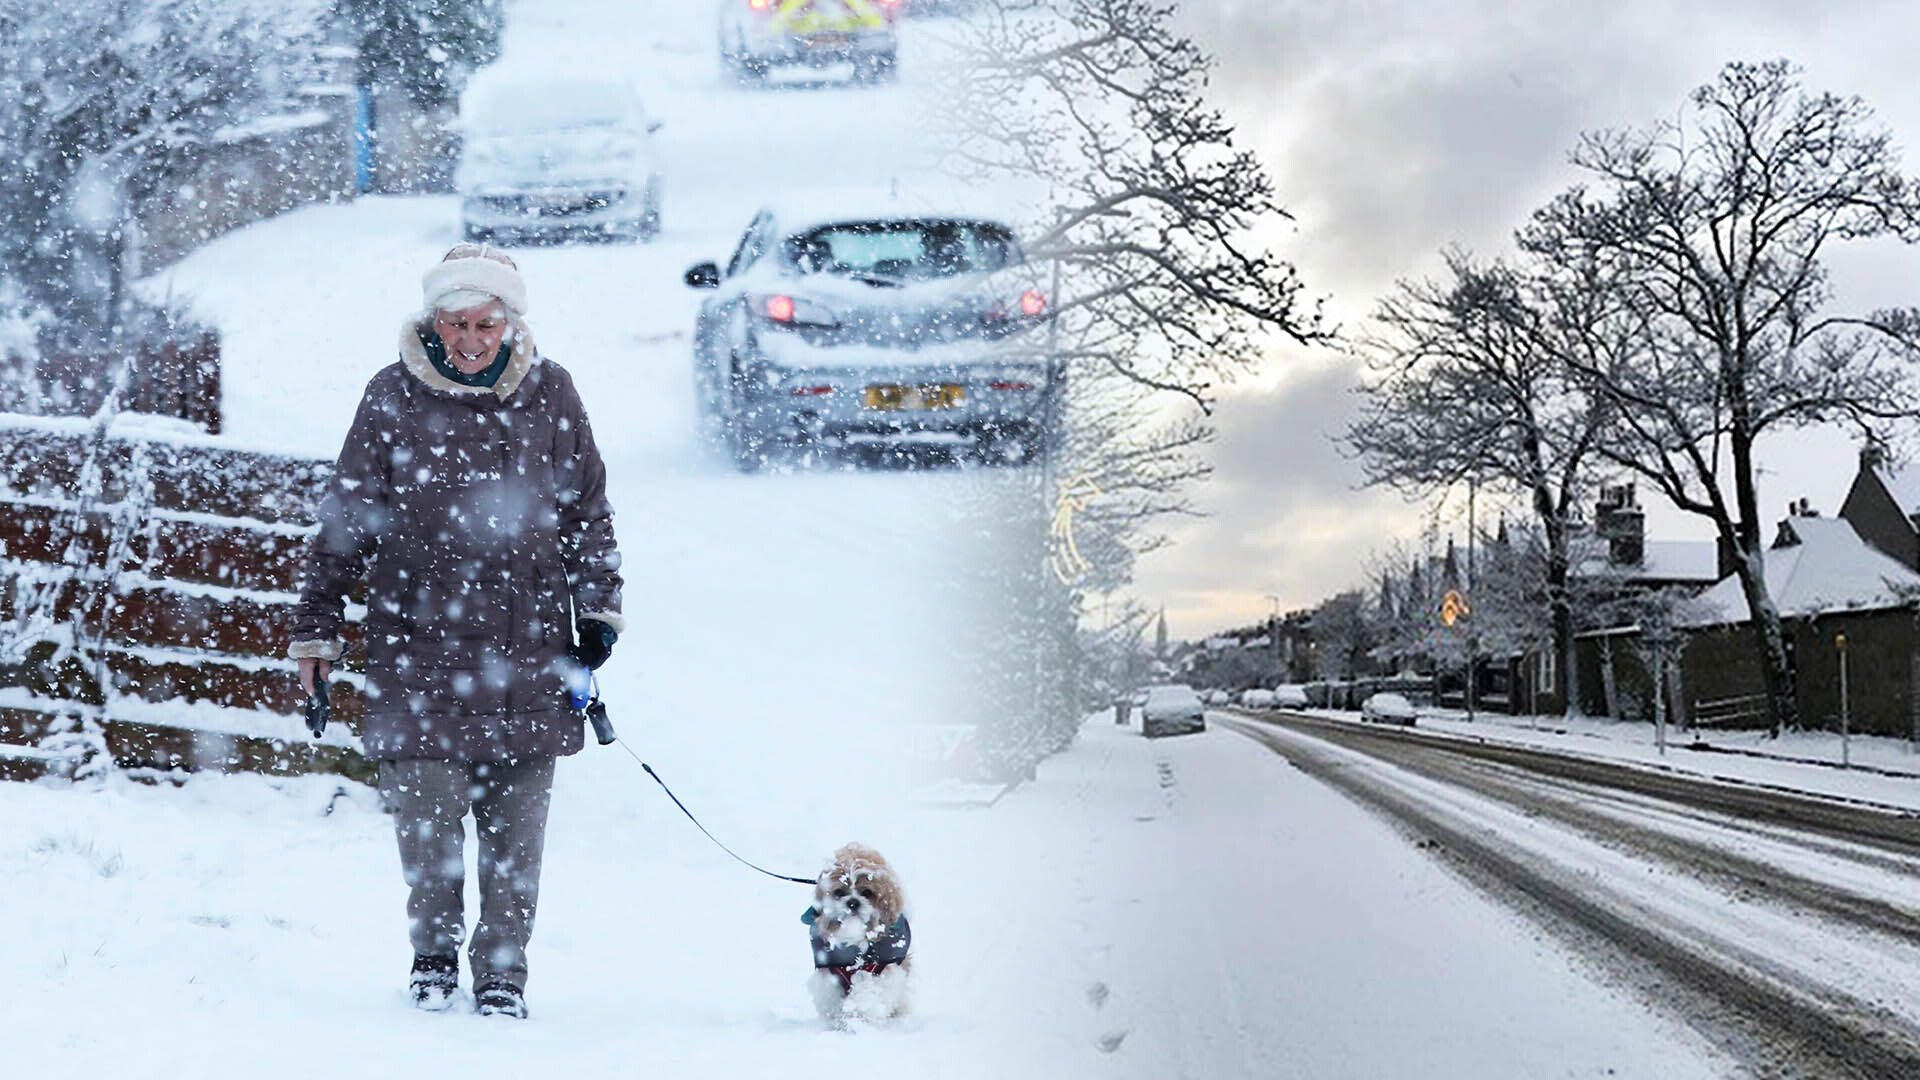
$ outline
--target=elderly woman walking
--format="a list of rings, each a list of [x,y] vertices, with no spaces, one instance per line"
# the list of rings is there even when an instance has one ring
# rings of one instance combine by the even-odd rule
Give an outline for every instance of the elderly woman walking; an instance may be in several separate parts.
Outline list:
[[[583,718],[568,702],[568,675],[604,663],[622,625],[619,566],[601,460],[581,401],[567,372],[539,354],[525,324],[526,287],[512,259],[483,245],[462,244],[424,275],[424,310],[401,326],[398,361],[375,374],[365,390],[318,513],[320,528],[305,559],[305,584],[289,649],[308,695],[341,656],[345,596],[364,572],[367,581],[363,742],[393,816],[405,881],[414,959],[409,989],[417,1006],[442,1010],[453,1003],[463,938],[464,817],[475,820],[481,910],[467,946],[477,1012],[526,1017],[527,943],[533,927],[548,806],[556,759],[582,749]]]

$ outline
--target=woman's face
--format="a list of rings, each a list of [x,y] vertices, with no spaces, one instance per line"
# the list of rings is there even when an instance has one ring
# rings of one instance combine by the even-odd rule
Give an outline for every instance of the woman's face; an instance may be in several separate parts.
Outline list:
[[[462,310],[437,310],[434,317],[434,328],[446,348],[449,361],[462,374],[473,375],[485,370],[492,362],[500,347],[508,328],[503,304],[495,301]]]

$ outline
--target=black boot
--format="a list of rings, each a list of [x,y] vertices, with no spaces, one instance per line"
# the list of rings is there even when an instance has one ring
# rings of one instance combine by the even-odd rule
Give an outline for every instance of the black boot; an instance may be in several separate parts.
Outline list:
[[[458,958],[416,954],[410,979],[410,989],[415,1007],[429,1011],[441,1011],[450,1007],[458,983]]]
[[[488,976],[477,980],[474,988],[475,1010],[479,1015],[505,1015],[520,1019],[527,1018],[528,1012],[522,990],[501,976]]]

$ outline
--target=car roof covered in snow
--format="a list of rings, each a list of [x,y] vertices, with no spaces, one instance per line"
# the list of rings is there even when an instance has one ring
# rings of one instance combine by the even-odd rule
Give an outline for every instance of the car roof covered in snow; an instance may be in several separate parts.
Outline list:
[[[1790,617],[1837,611],[1862,610],[1901,606],[1903,589],[1920,590],[1920,574],[1867,544],[1845,519],[1796,516],[1783,521],[1777,543],[1765,552],[1765,580],[1769,594],[1782,615]],[[1743,623],[1749,618],[1749,609],[1737,575],[1731,575],[1684,605],[1675,621],[1688,627]]]
[[[786,237],[826,225],[893,220],[958,220],[994,224],[1013,234],[1008,206],[996,206],[987,201],[945,194],[937,196],[907,191],[895,194],[887,190],[849,190],[830,193],[809,193],[784,196],[768,202],[763,209],[771,212],[778,232]]]
[[[596,70],[559,70],[541,66],[496,64],[476,71],[464,89],[460,103],[460,123],[465,127],[500,125],[516,128],[536,127],[558,120],[621,120],[646,113],[633,82],[619,75]]]

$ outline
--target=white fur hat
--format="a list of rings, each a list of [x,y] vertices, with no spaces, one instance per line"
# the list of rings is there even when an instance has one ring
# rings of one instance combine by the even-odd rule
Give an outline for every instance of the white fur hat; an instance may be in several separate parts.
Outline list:
[[[524,316],[528,308],[525,283],[512,259],[503,252],[483,244],[462,243],[450,249],[441,261],[423,274],[423,299],[425,310],[432,311],[446,307],[449,300],[463,301],[467,298],[455,294],[479,294],[498,299],[516,316]],[[460,301],[455,307],[473,306]]]

